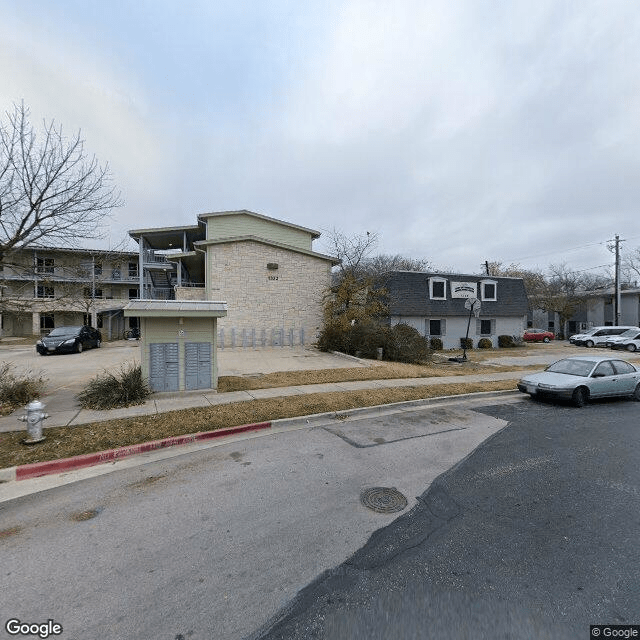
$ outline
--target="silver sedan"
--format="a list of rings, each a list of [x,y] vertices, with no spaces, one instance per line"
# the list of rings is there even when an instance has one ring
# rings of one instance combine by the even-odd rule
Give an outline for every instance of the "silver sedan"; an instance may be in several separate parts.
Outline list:
[[[574,356],[559,361],[551,365],[544,371],[526,376],[519,381],[518,388],[521,392],[529,394],[533,398],[541,398],[545,397],[571,400],[579,408],[592,398],[619,397],[630,397],[640,402],[640,370],[630,363],[614,357],[600,356]]]

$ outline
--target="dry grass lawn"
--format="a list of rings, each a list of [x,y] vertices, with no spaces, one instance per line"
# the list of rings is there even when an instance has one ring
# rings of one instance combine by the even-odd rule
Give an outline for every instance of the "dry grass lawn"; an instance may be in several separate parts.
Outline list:
[[[424,385],[399,388],[289,396],[275,399],[256,400],[100,422],[70,427],[54,427],[45,429],[46,441],[31,447],[21,444],[26,435],[24,430],[0,434],[0,468],[64,458],[175,436],[253,423],[320,413],[346,411],[351,409],[419,399],[484,391],[514,390],[519,375],[515,373],[512,380],[494,382]],[[370,367],[283,372],[252,376],[229,376],[220,378],[218,391],[222,393],[234,391],[348,381],[409,378],[429,378],[447,376],[460,376],[485,372],[520,371],[532,368],[483,365],[482,361],[495,356],[495,350],[477,351],[468,353],[470,360],[464,364],[450,363],[445,355],[428,364],[418,365],[374,361]],[[525,355],[522,349],[501,350],[501,354]]]
[[[109,421],[71,427],[53,427],[45,430],[46,439],[43,443],[30,447],[20,443],[25,437],[25,430],[0,434],[0,468],[57,459],[145,442],[172,436],[187,434],[246,424],[327,412],[342,411],[362,407],[419,399],[483,391],[514,390],[517,376],[512,380],[495,382],[448,384],[350,392],[338,392],[291,396],[273,399],[248,401]]]

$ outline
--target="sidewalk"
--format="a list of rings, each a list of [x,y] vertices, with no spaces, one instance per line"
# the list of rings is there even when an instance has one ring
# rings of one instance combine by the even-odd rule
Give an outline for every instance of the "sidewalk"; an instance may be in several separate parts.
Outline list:
[[[103,411],[86,410],[75,407],[53,413],[45,422],[45,428],[61,426],[72,426],[121,418],[163,413],[176,410],[219,405],[252,400],[320,393],[420,386],[427,386],[443,384],[508,380],[520,377],[521,372],[515,371],[426,378],[413,378],[358,381],[292,386],[223,393],[211,392],[188,392],[165,394],[156,394],[144,404],[126,408]],[[27,428],[13,415],[0,418],[0,432],[16,431]]]

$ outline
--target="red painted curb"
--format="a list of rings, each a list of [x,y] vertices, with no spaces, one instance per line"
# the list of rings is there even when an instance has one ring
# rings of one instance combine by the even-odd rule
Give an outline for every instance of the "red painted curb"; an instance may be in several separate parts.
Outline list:
[[[271,422],[265,422],[187,435],[171,437],[154,441],[63,459],[23,465],[16,467],[16,480],[22,480],[95,465],[159,449],[222,437],[228,435],[271,428]]]

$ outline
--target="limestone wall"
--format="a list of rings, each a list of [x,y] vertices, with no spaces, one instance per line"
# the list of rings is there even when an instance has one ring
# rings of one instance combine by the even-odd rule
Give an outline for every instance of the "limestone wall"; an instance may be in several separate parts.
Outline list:
[[[250,241],[208,246],[208,299],[227,301],[228,315],[219,321],[219,334],[222,338],[220,347],[231,346],[233,338],[236,346],[256,344],[270,346],[284,342],[288,344],[292,335],[294,344],[314,342],[322,324],[322,298],[330,282],[330,263],[319,258]]]

